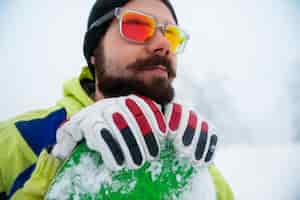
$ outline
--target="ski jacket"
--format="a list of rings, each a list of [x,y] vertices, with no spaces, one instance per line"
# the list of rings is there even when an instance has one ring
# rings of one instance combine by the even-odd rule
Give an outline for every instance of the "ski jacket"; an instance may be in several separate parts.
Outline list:
[[[79,77],[66,82],[63,87],[64,97],[53,106],[47,109],[32,111],[0,123],[0,200],[5,199],[16,199],[33,200],[42,199],[47,191],[51,181],[60,165],[61,161],[49,154],[46,149],[55,144],[56,138],[56,131],[62,123],[83,108],[92,104],[93,102],[88,96],[79,82],[83,79],[93,79],[87,67],[84,67]],[[230,187],[215,167],[211,166],[209,170],[215,186],[216,194],[218,200],[230,200],[234,198]]]

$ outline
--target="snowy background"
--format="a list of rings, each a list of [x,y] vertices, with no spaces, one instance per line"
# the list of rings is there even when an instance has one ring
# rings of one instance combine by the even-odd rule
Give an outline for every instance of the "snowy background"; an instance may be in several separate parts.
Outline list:
[[[216,1],[187,1],[173,0],[182,26],[192,35],[185,54],[179,56],[179,72],[180,76],[176,82],[177,98],[197,107],[200,111],[217,125],[222,142],[216,161],[218,166],[232,186],[237,199],[300,199],[300,157],[300,77],[300,2],[296,0],[260,0],[244,1],[240,0]],[[0,0],[0,59],[2,67],[0,82],[1,97],[0,104],[0,120],[37,108],[44,108],[53,104],[62,95],[61,86],[63,81],[77,75],[85,63],[82,52],[82,42],[89,10],[94,1],[68,1]]]

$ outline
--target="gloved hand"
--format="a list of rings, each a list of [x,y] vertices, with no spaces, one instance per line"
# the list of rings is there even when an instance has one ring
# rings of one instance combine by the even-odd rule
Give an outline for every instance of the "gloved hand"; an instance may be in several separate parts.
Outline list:
[[[105,165],[112,170],[118,170],[124,167],[131,169],[135,169],[141,167],[146,160],[153,160],[159,156],[160,148],[160,140],[166,138],[167,130],[163,115],[158,106],[150,99],[133,95],[128,95],[130,96],[103,99],[84,109],[77,113],[57,131],[57,143],[52,150],[52,154],[63,159],[68,157],[78,142],[85,138],[88,147],[100,153]]]
[[[169,137],[173,140],[176,151],[184,157],[190,160],[198,166],[206,166],[212,162],[218,139],[216,133],[216,129],[200,116],[200,114],[184,106],[177,103],[171,103],[166,106],[165,111],[166,122],[169,129]]]

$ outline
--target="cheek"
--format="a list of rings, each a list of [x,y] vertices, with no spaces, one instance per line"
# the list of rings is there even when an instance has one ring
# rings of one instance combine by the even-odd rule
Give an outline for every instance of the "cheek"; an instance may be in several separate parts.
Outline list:
[[[106,34],[104,38],[104,45],[105,51],[107,56],[114,57],[125,60],[128,60],[128,58],[127,58],[130,54],[132,46],[132,44],[130,44],[125,40],[122,38],[119,32],[119,29],[117,24],[114,24],[114,25],[110,27]]]
[[[131,75],[130,73],[131,72],[127,70],[126,67],[129,63],[126,61],[128,60],[124,54],[123,55],[122,50],[117,49],[119,48],[113,48],[115,49],[110,49],[110,53],[106,52],[107,53],[105,56],[105,73],[108,75],[115,77],[127,77]]]
[[[107,33],[105,38],[104,41],[104,46],[105,62],[106,66],[117,69],[125,68],[127,65],[135,61],[137,57],[137,45],[134,45],[129,43],[121,37],[118,31],[118,29],[114,29]]]
[[[172,62],[172,66],[173,70],[175,73],[176,75],[177,73],[177,58],[175,55],[172,59],[171,57]]]
[[[175,63],[174,62],[173,67],[174,72],[177,72],[177,63]]]

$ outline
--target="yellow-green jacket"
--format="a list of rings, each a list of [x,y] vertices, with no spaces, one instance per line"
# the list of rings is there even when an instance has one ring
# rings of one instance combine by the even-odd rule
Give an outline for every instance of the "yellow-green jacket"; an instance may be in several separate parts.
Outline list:
[[[83,68],[81,75],[77,78],[67,81],[64,85],[64,97],[55,104],[57,105],[44,110],[38,110],[26,113],[4,122],[0,123],[0,200],[4,199],[33,200],[42,199],[45,194],[52,179],[61,163],[58,159],[47,153],[46,149],[54,144],[56,139],[56,130],[64,121],[83,108],[93,103],[93,102],[87,95],[80,84],[80,80],[86,78],[91,79],[91,76],[87,68]],[[229,200],[233,199],[233,195],[229,186],[216,168],[213,165],[209,170],[216,188],[218,200]]]

